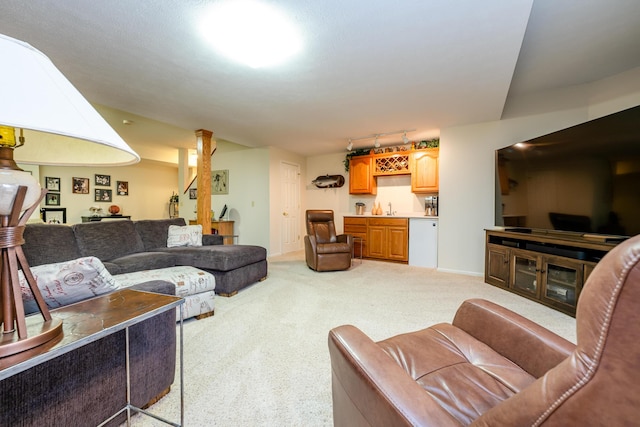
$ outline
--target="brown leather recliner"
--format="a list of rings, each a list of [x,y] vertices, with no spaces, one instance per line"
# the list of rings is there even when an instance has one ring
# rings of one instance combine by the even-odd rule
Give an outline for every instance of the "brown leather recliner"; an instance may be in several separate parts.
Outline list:
[[[640,415],[640,235],[617,246],[599,262],[589,277],[580,296],[577,308],[577,345],[572,344],[538,325],[504,308],[484,300],[467,300],[460,306],[451,324],[439,324],[424,330],[397,336],[375,343],[354,326],[342,326],[332,330],[329,335],[332,375],[334,426],[396,426],[400,425],[441,426],[475,425],[482,426],[596,426],[638,425]]]
[[[353,248],[353,237],[345,234],[340,235],[336,235],[334,219],[334,214],[332,210],[306,210],[306,224],[307,234],[304,239],[305,247],[306,262],[309,267],[316,271],[330,271],[345,270],[350,268]]]

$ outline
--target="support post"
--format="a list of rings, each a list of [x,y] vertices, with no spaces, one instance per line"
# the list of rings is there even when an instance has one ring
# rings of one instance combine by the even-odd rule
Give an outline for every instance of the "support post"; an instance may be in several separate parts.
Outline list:
[[[211,234],[211,155],[215,146],[215,139],[212,142],[213,132],[206,130],[200,129],[195,132],[197,143],[197,154],[198,158],[197,165],[197,223],[202,225],[202,230],[203,234]]]

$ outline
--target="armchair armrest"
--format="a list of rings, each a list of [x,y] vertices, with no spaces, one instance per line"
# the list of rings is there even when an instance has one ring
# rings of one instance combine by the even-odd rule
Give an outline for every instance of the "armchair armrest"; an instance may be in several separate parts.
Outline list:
[[[343,243],[347,243],[351,249],[352,252],[353,250],[353,236],[351,235],[346,234],[342,234],[337,236],[337,242]]]
[[[360,330],[350,324],[335,328],[329,332],[329,349],[331,358],[334,420],[334,426],[366,425],[377,426],[400,426],[404,425],[439,426],[460,426],[459,422],[448,413],[383,350]]]
[[[463,302],[457,311],[452,324],[489,346],[497,352],[515,363],[533,376],[538,378],[567,358],[575,350],[575,345],[534,322],[519,315],[501,306],[482,299],[471,299]]]

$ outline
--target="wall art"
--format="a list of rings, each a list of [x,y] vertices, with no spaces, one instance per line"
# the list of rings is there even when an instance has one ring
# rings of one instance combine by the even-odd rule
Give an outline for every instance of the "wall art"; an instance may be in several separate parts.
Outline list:
[[[77,194],[89,194],[89,178],[85,178],[73,177],[72,180],[73,185],[72,192],[72,193]]]
[[[95,189],[95,194],[94,201],[99,202],[111,202],[112,200],[112,190],[110,189]]]

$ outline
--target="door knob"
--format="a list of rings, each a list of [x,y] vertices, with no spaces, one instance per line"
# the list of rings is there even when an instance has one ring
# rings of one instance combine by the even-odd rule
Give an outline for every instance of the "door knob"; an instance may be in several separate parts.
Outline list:
[[[288,215],[288,213],[286,212],[281,213],[283,214],[283,216],[287,217]]]

